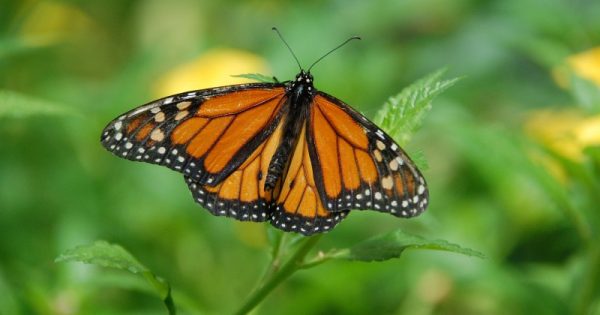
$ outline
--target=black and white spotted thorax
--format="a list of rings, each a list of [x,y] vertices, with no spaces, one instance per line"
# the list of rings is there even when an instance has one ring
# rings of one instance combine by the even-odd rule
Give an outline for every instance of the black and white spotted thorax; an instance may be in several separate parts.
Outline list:
[[[290,103],[293,105],[299,105],[306,102],[301,102],[302,99],[307,100],[311,100],[316,95],[316,91],[313,84],[314,80],[312,75],[308,71],[301,70],[296,76],[294,80],[288,82],[286,88],[287,92],[291,94]]]

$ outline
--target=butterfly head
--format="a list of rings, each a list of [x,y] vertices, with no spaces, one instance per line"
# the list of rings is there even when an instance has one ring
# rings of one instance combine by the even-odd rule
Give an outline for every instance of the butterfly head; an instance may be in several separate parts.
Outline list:
[[[312,74],[311,73],[301,69],[300,73],[297,74],[295,78],[291,83],[291,86],[293,90],[295,88],[304,91],[312,91],[313,89],[313,82],[314,82]]]
[[[297,82],[297,84],[302,84],[311,85],[312,87],[313,77],[311,73],[304,70],[300,70],[302,71],[296,75],[295,82]]]

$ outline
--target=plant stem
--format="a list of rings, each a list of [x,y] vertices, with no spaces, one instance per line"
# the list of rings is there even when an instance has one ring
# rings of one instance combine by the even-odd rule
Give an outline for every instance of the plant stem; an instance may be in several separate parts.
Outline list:
[[[147,281],[154,287],[158,294],[161,298],[167,309],[169,315],[176,315],[176,310],[173,299],[171,293],[171,288],[169,283],[163,279],[158,277],[149,271],[142,272],[142,274]]]
[[[316,244],[322,235],[315,235],[317,236],[308,237],[291,256],[287,262],[281,266],[279,270],[275,271],[275,273],[260,281],[262,282],[246,301],[234,314],[239,315],[246,314],[256,307],[266,296],[282,282],[289,277],[296,271],[299,270],[306,255]]]

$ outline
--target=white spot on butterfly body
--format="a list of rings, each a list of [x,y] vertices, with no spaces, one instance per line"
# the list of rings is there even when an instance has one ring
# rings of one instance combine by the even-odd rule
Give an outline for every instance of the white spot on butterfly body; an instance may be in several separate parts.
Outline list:
[[[186,159],[182,156],[179,156],[178,159],[179,162],[183,163],[185,160]]]
[[[163,104],[167,104],[172,102],[173,101],[173,97],[169,97],[165,99],[163,103]]]
[[[122,132],[121,134],[120,132],[115,135],[115,140],[119,141],[120,139],[121,141],[122,135],[123,137]]]
[[[374,196],[376,200],[381,200],[382,198],[382,194],[380,192],[376,192]]]
[[[402,207],[406,208],[408,205],[408,201],[407,200],[403,200],[401,206],[402,204]]]
[[[122,128],[122,123],[121,121],[117,121],[114,125],[114,129],[116,130],[120,130],[121,126]]]
[[[160,112],[161,112],[161,108],[158,106],[155,107],[150,110],[151,113],[156,114]]]
[[[386,145],[382,142],[378,140],[377,139],[376,144],[377,148],[380,150],[384,150],[386,147]]]
[[[161,147],[156,151],[160,154],[164,154],[166,152],[166,148],[165,147]]]
[[[378,129],[376,132],[377,136],[382,139],[384,139],[384,135],[383,131]]]
[[[418,190],[417,189],[418,194],[423,194],[425,190],[425,189],[424,185],[419,185]]]
[[[131,149],[133,146],[134,145],[130,142],[128,142],[125,144],[125,148],[127,149]]]
[[[391,145],[391,149],[394,151],[397,151],[398,150],[398,146],[394,143]]]
[[[392,171],[394,171],[398,170],[399,166],[399,165],[396,159],[393,160],[389,162],[389,166]]]
[[[174,155],[176,155],[178,152],[178,150],[176,149],[174,149],[170,152]]]

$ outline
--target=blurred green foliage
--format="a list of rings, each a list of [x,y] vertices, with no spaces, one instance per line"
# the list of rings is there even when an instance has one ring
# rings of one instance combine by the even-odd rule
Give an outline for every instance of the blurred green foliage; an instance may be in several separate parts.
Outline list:
[[[174,300],[184,313],[217,314],[234,311],[246,298],[269,261],[269,247],[264,226],[214,217],[194,204],[180,175],[166,169],[119,159],[104,151],[99,144],[100,130],[114,116],[154,98],[162,77],[214,48],[229,48],[263,57],[278,80],[292,78],[298,67],[270,27],[278,25],[304,66],[347,37],[358,34],[363,38],[330,56],[313,69],[317,87],[345,101],[373,118],[385,101],[413,81],[434,70],[448,66],[448,77],[467,77],[437,98],[415,138],[405,147],[409,153],[422,150],[430,168],[425,172],[431,191],[430,210],[414,220],[397,220],[375,212],[356,212],[319,241],[323,249],[341,248],[398,228],[432,239],[445,239],[485,253],[486,260],[440,252],[410,251],[400,259],[377,263],[333,261],[295,275],[272,293],[256,311],[262,314],[600,314],[600,117],[599,83],[593,75],[600,72],[599,53],[585,59],[579,54],[600,45],[600,2],[556,0],[282,1],[30,1],[0,2],[0,231],[0,314],[165,314],[164,308],[140,278],[125,273],[76,264],[54,264],[54,258],[67,249],[99,239],[121,244],[174,287]],[[226,76],[250,72],[242,69]]]

